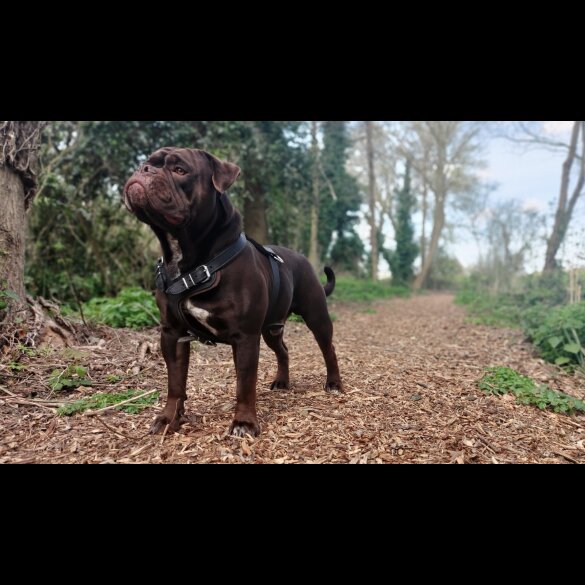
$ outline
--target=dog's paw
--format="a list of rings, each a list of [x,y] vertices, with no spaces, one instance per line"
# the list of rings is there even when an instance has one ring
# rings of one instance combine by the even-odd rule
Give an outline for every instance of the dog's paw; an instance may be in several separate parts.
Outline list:
[[[230,427],[229,432],[230,436],[244,437],[248,434],[254,437],[258,436],[260,433],[260,429],[259,425],[255,422],[243,422],[235,420]]]
[[[325,384],[324,389],[325,387],[325,391],[337,394],[339,393],[343,393],[344,392],[342,383],[339,381],[330,381],[328,380]]]
[[[271,384],[270,389],[273,390],[289,390],[290,388],[290,384],[288,380],[280,379],[275,379]]]
[[[169,431],[178,432],[180,428],[181,424],[181,419],[178,415],[173,418],[168,416],[163,413],[163,414],[157,416],[153,422],[150,428],[149,433],[153,435],[162,434],[165,430],[168,424],[169,428]]]

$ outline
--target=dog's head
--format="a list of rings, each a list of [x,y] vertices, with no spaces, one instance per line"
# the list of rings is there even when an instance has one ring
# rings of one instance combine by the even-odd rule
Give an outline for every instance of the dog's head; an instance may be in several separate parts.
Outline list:
[[[179,229],[196,222],[203,226],[212,217],[218,193],[223,193],[235,182],[241,170],[236,164],[222,161],[203,150],[167,147],[158,150],[133,174],[124,187],[124,201],[127,208],[145,223],[167,230]]]

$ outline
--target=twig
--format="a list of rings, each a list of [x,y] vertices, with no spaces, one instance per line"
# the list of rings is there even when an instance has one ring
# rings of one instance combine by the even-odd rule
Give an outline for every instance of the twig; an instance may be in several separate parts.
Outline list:
[[[22,399],[13,398],[9,398],[5,400],[7,400],[16,404],[24,405],[31,406],[29,405],[35,406],[49,410],[52,412],[56,412],[56,409],[37,402],[29,401]]]
[[[147,435],[144,435],[138,438],[134,438],[119,431],[113,428],[104,421],[101,417],[97,416],[97,420],[104,426],[109,430],[115,434],[132,441],[136,441],[141,440],[145,436]]]
[[[3,386],[0,385],[0,390],[4,391],[4,392],[13,397],[18,397],[18,395],[8,390]]]
[[[160,364],[154,364],[152,365],[147,367],[143,369],[136,373],[131,374],[123,377],[123,381],[126,381],[137,376],[138,376],[159,365]]]
[[[562,457],[570,462],[577,464],[579,464],[579,461],[560,451],[553,451],[554,454]]]
[[[106,411],[114,409],[125,404],[133,402],[139,399],[153,394],[159,391],[157,390],[152,390],[132,398],[123,401],[113,405],[98,410],[92,411],[86,411],[82,416],[95,416]]]
[[[170,427],[170,423],[168,424],[167,424],[164,430],[163,434],[161,438],[160,444],[161,446],[164,442],[164,440]]]

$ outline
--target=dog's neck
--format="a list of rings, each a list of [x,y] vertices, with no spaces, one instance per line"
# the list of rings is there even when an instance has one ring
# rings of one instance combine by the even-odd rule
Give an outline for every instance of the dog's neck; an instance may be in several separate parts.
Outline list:
[[[168,276],[172,279],[208,261],[230,245],[238,238],[242,230],[242,222],[241,215],[234,208],[226,195],[222,193],[217,195],[218,200],[211,218],[203,225],[199,225],[196,221],[180,230],[166,231],[157,227],[152,227],[160,242]]]

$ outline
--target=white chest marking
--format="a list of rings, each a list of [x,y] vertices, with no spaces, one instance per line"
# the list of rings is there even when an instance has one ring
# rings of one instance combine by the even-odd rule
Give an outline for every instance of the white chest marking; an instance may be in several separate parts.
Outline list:
[[[183,257],[182,251],[180,247],[179,242],[169,234],[167,234],[167,239],[172,255],[171,261],[167,263],[167,274],[172,280],[176,278],[181,274],[178,265]]]
[[[213,315],[211,313],[204,309],[197,307],[188,299],[185,304],[185,310],[193,317],[203,326],[208,330],[214,334],[218,336],[218,331],[207,324],[207,320]]]

